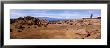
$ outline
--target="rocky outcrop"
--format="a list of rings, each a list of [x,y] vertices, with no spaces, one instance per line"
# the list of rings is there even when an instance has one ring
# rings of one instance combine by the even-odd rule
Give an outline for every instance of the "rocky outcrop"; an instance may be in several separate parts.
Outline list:
[[[42,26],[47,27],[48,23],[49,22],[45,19],[42,19],[42,20],[38,18],[30,17],[32,16],[28,16],[26,17],[22,18],[24,17],[20,17],[16,19],[10,19],[10,23],[16,25],[16,26],[25,25],[38,25],[36,26],[40,27]]]

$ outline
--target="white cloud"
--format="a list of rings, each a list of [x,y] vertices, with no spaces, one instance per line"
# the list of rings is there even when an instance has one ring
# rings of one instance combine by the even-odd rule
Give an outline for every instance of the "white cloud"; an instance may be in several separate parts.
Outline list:
[[[32,14],[26,13],[11,13],[11,18],[13,18],[18,17],[16,18],[21,17],[27,16],[30,15],[28,16],[41,17],[45,17],[58,18],[67,18],[65,19],[74,18],[78,18],[76,17],[81,16],[78,12],[74,12],[73,14],[66,13],[58,14],[52,14],[40,13],[30,13]]]

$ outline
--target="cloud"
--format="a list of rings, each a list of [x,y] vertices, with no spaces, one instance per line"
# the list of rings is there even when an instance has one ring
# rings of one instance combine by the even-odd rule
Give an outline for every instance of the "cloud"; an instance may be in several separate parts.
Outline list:
[[[50,9],[44,9],[40,10],[42,9],[37,10],[33,9],[32,10],[30,9],[26,10],[28,9],[24,10],[26,9],[13,9],[9,12],[11,12],[11,18],[15,18],[27,16],[40,17],[48,17],[57,18],[61,18],[70,19],[68,18],[72,19],[70,18],[76,18],[89,17],[91,13],[90,12],[92,11],[95,17],[96,16],[100,16],[101,12],[100,14],[100,10],[82,10],[84,9],[80,10],[66,10],[62,9],[64,10],[60,10],[56,9],[58,10]]]

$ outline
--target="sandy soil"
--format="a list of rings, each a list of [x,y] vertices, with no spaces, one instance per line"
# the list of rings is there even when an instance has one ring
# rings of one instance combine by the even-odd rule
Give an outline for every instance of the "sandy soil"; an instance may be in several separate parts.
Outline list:
[[[23,28],[21,29],[16,28],[15,24],[11,24],[11,28],[10,37],[12,39],[100,39],[101,37],[101,30],[100,32],[101,28],[101,23],[99,22],[95,22],[98,20],[89,21],[89,23],[90,23],[92,24],[88,24],[88,22],[87,20],[85,21],[82,23],[77,23],[75,26],[74,23],[75,23],[74,21],[72,25],[68,24],[63,23],[65,24],[48,24],[48,26],[46,27],[39,27],[36,25],[22,25]],[[80,25],[84,23],[85,22],[85,25]],[[89,25],[86,25],[87,24]]]

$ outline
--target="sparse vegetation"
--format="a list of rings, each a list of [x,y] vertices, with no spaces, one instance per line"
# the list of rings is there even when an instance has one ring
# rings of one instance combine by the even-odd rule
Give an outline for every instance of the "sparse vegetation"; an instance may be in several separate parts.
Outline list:
[[[25,18],[21,17],[16,19],[10,19],[10,27],[11,25],[10,34],[11,35],[10,38],[13,39],[23,39],[21,38],[28,39],[100,39],[101,37],[101,23],[100,19],[80,19],[75,21],[73,20],[64,20],[52,21],[48,21],[45,19],[41,19],[32,17],[30,16],[26,16],[28,17],[23,17]]]

